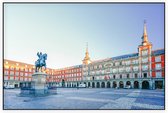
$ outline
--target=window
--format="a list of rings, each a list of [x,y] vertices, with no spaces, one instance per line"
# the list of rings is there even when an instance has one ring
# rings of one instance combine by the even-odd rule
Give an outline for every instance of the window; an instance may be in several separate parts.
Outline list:
[[[93,70],[93,67],[91,65],[90,70]]]
[[[14,67],[10,67],[11,70],[14,70]]]
[[[113,73],[117,73],[117,69],[113,69]]]
[[[94,66],[94,69],[97,69],[97,66]]]
[[[110,68],[108,68],[104,71],[107,73],[110,73]]]
[[[18,76],[19,74],[19,72],[15,72],[15,75]]]
[[[142,61],[142,63],[147,63],[148,62],[148,58],[143,58]]]
[[[99,74],[99,71],[96,71],[96,74]]]
[[[20,73],[20,76],[23,76],[23,73]]]
[[[8,80],[8,76],[4,76],[4,80]]]
[[[126,64],[124,63],[126,62],[122,61],[122,65]]]
[[[144,56],[148,55],[148,50],[143,50],[142,52],[142,56]]]
[[[132,64],[138,64],[140,62],[138,60],[134,60],[133,59]]]
[[[116,62],[115,65],[118,66],[119,66],[119,62]]]
[[[155,62],[161,62],[161,56],[156,56],[155,58]]]
[[[28,69],[26,67],[25,71],[28,72]]]
[[[126,72],[130,72],[130,67],[126,67]]]
[[[123,72],[124,69],[123,68],[119,68],[119,72]]]
[[[115,77],[117,76],[113,75],[113,79],[117,78]]]
[[[144,78],[147,78],[147,73],[142,74],[144,75]]]
[[[19,67],[16,67],[17,72],[19,69]]]
[[[31,81],[31,78],[29,78],[29,81]]]
[[[138,66],[134,66],[133,69],[134,71],[138,71]]]
[[[20,77],[20,81],[23,81],[23,77]]]
[[[15,80],[18,80],[18,77],[15,77]]]
[[[6,71],[5,70],[4,75],[8,75],[8,71]]]
[[[22,71],[24,71],[24,68],[19,69]]]
[[[129,78],[129,74],[127,74],[127,78]]]
[[[14,80],[14,77],[12,76],[10,76],[10,80]]]
[[[14,72],[12,71],[10,71],[10,75],[14,75]]]
[[[135,78],[138,78],[138,76],[139,75],[135,74]]]
[[[122,79],[122,75],[120,75],[120,79]]]
[[[161,78],[162,76],[161,72],[156,72],[156,78]]]
[[[99,65],[100,70],[102,67],[102,65]]]
[[[5,66],[5,69],[9,69],[9,66]]]
[[[161,64],[156,64],[156,70],[160,70],[161,68]]]
[[[148,65],[143,65],[142,68],[143,71],[148,70]]]
[[[102,70],[101,73],[104,74],[104,70]]]
[[[125,61],[126,66],[127,65],[130,65],[130,61]]]

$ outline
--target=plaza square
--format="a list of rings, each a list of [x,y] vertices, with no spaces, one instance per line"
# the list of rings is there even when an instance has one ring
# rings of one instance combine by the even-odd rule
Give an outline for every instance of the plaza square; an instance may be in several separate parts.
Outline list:
[[[95,89],[89,88],[78,88],[80,89],[74,88],[58,88],[57,91],[57,95],[52,95],[44,97],[21,97],[19,96],[20,90],[18,89],[10,89],[4,90],[4,109],[160,109],[160,110],[164,109],[164,91],[162,90],[148,90],[128,89],[114,89],[94,88]]]
[[[3,3],[4,23],[4,48],[3,71],[3,110],[32,110],[41,110],[45,109],[54,110],[62,110],[66,109],[73,110],[125,110],[165,110],[165,53],[165,48],[164,13],[165,3],[147,4],[135,4],[137,3],[127,4],[114,3],[90,4],[86,3],[80,4],[67,3],[67,4],[60,3],[56,4],[34,3],[21,4]]]

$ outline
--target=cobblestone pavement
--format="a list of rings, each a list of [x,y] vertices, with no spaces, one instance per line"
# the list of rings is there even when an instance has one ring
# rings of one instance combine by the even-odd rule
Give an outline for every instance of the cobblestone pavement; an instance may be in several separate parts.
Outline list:
[[[57,93],[59,94],[55,95],[52,95],[44,97],[21,97],[19,96],[20,90],[18,89],[5,89],[4,92],[4,109],[160,109],[160,110],[164,109],[164,99],[165,101],[164,94],[164,90],[150,90],[120,89],[100,89],[102,88],[96,89],[91,89],[84,88],[80,89],[72,88],[58,88]]]

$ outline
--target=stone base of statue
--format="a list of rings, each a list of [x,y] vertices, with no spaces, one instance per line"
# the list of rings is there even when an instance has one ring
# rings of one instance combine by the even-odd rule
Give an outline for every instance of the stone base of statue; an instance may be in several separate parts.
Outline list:
[[[39,73],[34,73],[32,76],[32,84],[31,85],[32,89],[32,93],[37,96],[44,95],[48,94],[48,90],[46,82],[46,76],[48,76],[44,73],[43,73],[37,72]]]
[[[46,96],[52,94],[56,94],[57,92],[56,87],[49,87],[48,83],[46,81],[47,74],[41,72],[37,72],[33,74],[32,77],[32,81],[30,82],[23,82],[20,84],[21,88],[21,91],[20,96],[33,96],[31,95],[36,96]]]

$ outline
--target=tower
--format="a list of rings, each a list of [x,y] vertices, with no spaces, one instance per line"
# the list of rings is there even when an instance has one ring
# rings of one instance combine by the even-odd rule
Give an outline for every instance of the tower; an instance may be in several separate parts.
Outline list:
[[[144,29],[142,39],[142,45],[144,46],[148,45],[147,46],[151,45],[148,40],[147,30],[146,25],[146,21],[144,21]]]
[[[139,63],[140,75],[142,78],[150,78],[152,76],[151,73],[151,55],[152,45],[148,40],[147,29],[146,25],[146,21],[144,21],[144,28],[143,32],[142,41],[141,45],[138,46],[139,59]]]
[[[86,49],[85,56],[83,60],[82,59],[83,63],[83,64],[88,65],[90,62],[91,64],[91,61],[89,55],[88,48],[88,44],[87,42]]]

